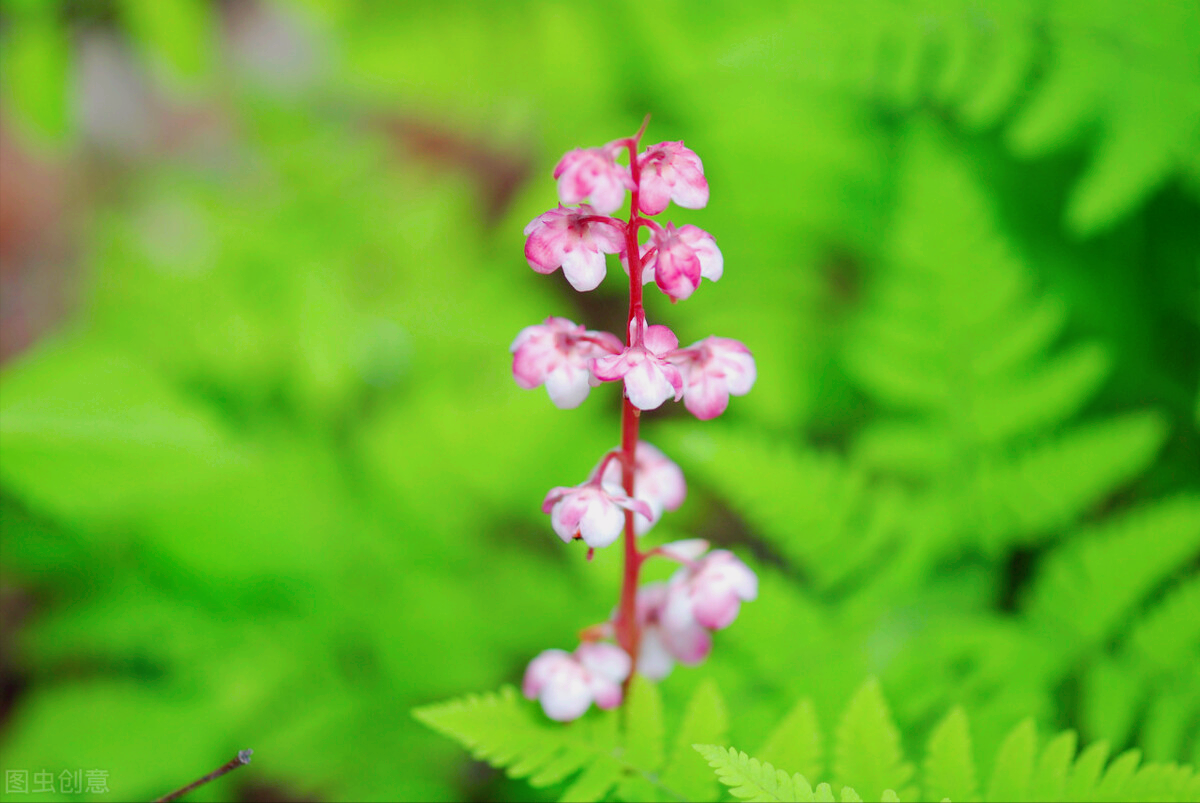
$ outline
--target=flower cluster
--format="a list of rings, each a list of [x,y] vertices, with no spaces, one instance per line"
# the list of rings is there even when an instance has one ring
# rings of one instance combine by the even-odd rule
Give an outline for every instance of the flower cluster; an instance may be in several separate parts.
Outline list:
[[[652,582],[639,587],[637,595],[637,620],[642,630],[637,666],[639,672],[649,679],[658,680],[668,676],[676,662],[686,665],[698,665],[707,657],[712,647],[711,632],[728,626],[736,619],[742,601],[753,601],[757,596],[757,577],[745,564],[725,549],[705,553],[709,546],[703,539],[690,539],[665,545],[654,552],[684,563],[667,582]]]
[[[645,325],[644,317],[632,325],[641,327],[641,342],[625,347],[612,333],[591,331],[564,318],[550,317],[542,324],[530,326],[520,332],[512,345],[514,378],[521,387],[529,390],[544,384],[553,403],[564,410],[576,407],[586,398],[592,386],[608,381],[623,381],[626,395],[634,407],[644,411],[659,408],[667,399],[683,400],[687,409],[703,421],[713,418],[725,411],[730,395],[746,395],[756,379],[756,367],[750,351],[739,341],[711,336],[683,349],[678,347],[678,337],[665,325]]]
[[[621,446],[605,454],[582,484],[551,489],[542,503],[555,533],[565,542],[583,541],[591,551],[612,545],[625,534],[622,598],[611,620],[586,629],[575,653],[547,649],[528,666],[523,686],[525,696],[540,701],[548,717],[565,722],[581,716],[593,703],[602,708],[619,706],[633,669],[652,679],[664,678],[677,662],[692,666],[704,660],[712,649],[712,633],[734,622],[742,603],[757,597],[757,577],[728,550],[708,551],[708,544],[696,538],[641,552],[635,538],[648,532],[665,514],[682,506],[688,489],[680,467],[638,436],[640,415],[673,399],[702,421],[723,414],[731,396],[748,394],[756,379],[756,363],[746,346],[735,340],[710,336],[684,348],[668,326],[647,323],[642,288],[652,282],[674,302],[689,298],[705,280],[718,281],[724,272],[723,257],[712,235],[693,225],[661,224],[652,219],[671,204],[695,210],[708,204],[709,190],[701,159],[681,142],[663,142],[638,152],[641,133],[597,148],[571,150],[554,169],[560,203],[525,226],[525,257],[533,270],[546,275],[561,269],[568,283],[581,293],[597,288],[607,275],[607,255],[615,255],[629,277],[630,304],[625,340],[557,316],[523,329],[511,344],[512,369],[517,385],[528,390],[544,385],[552,402],[563,410],[580,406],[592,388],[611,381],[624,387]],[[638,585],[641,564],[650,557],[663,557],[682,564],[669,581]],[[629,198],[629,218],[612,217]],[[650,233],[645,243],[638,243],[642,227]],[[617,161],[627,152],[628,166]]]

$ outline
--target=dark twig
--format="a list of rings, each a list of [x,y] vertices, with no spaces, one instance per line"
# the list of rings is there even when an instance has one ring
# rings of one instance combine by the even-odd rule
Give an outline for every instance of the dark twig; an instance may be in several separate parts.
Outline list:
[[[253,751],[252,749],[240,750],[234,758],[212,772],[181,788],[165,796],[159,798],[153,803],[167,803],[176,800],[192,790],[202,785],[222,776],[235,769],[250,762]]]

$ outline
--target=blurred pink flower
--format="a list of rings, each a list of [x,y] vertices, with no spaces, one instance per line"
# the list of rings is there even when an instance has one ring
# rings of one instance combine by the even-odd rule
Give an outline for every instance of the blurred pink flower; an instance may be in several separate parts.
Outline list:
[[[593,703],[605,710],[620,705],[623,695],[621,684],[629,675],[632,666],[628,654],[615,645],[603,643],[586,643],[579,646],[573,654],[557,649],[545,650],[531,661],[524,676],[522,690],[526,698],[539,700],[547,716],[557,721],[571,721],[581,716]]]
[[[664,511],[674,511],[683,503],[687,492],[686,482],[682,470],[658,449],[645,441],[639,441],[635,451],[634,498],[646,502],[653,514],[649,519],[638,514],[635,519],[637,533],[641,535],[648,531],[661,517]],[[623,474],[620,460],[608,461],[603,477],[605,484],[621,487],[623,483]]]
[[[662,616],[663,623],[670,629],[686,628],[692,620],[705,628],[716,630],[725,628],[737,618],[741,601],[753,601],[757,596],[758,583],[757,575],[728,550],[717,550],[679,569],[669,582],[668,596]]]

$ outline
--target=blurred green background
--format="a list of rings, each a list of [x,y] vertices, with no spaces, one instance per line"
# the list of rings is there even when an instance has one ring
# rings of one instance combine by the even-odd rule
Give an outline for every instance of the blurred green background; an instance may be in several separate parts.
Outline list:
[[[0,396],[0,685],[0,769],[107,770],[110,800],[160,796],[252,746],[255,763],[192,795],[195,800],[526,799],[532,792],[482,767],[410,717],[412,706],[518,681],[528,658],[606,617],[617,597],[619,554],[564,548],[538,509],[546,488],[578,482],[619,435],[618,396],[609,386],[569,413],[512,383],[507,347],[519,329],[553,314],[620,332],[625,304],[621,269],[586,296],[524,264],[522,226],[556,201],[550,172],[562,152],[631,134],[649,111],[648,142],[682,139],[702,157],[713,192],[708,209],[666,213],[712,232],[726,257],[726,276],[675,307],[651,293],[648,313],[690,342],[713,333],[745,341],[759,360],[758,386],[712,423],[666,408],[645,416],[644,435],[685,467],[690,499],[647,538],[705,537],[736,550],[761,574],[762,590],[699,670],[678,670],[661,685],[670,713],[703,678],[715,678],[730,707],[733,744],[753,744],[800,694],[812,695],[827,726],[867,675],[878,676],[910,746],[954,703],[966,707],[981,758],[1023,716],[1159,760],[1200,762],[1200,8],[1193,3],[1062,0],[751,3],[354,2],[350,0],[3,0],[0,4],[0,317],[4,362]],[[104,799],[95,795],[7,795],[4,799]]]

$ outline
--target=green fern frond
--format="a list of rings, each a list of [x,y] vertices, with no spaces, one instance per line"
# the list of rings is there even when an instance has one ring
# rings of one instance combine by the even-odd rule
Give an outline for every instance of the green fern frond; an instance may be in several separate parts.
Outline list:
[[[1200,551],[1200,497],[1185,494],[1143,506],[1121,517],[1091,528],[1052,552],[1033,588],[1027,614],[1035,621],[1067,635],[1080,646],[1094,643],[1109,636],[1134,605],[1144,599],[1160,584],[1183,566]]]
[[[794,767],[805,777],[821,777],[823,770],[821,732],[814,705],[810,699],[804,698],[798,702],[771,732],[763,744],[754,754],[762,760],[770,762],[776,766]]]
[[[971,749],[971,740],[967,716],[961,707],[955,707],[934,729],[929,740],[923,765],[923,790],[929,799],[972,800],[976,793],[976,783],[975,766]]]
[[[1066,730],[1040,746],[1036,727],[1030,718],[1008,733],[991,764],[990,779],[982,800],[997,803],[1005,801],[1104,801],[1115,800],[1196,801],[1200,792],[1200,778],[1191,767],[1158,763],[1140,765],[1140,751],[1128,751],[1109,763],[1107,742],[1095,743],[1076,757],[1076,733]],[[908,788],[897,795],[893,789],[907,784],[912,771],[893,757],[884,761],[891,768],[881,770],[879,761],[859,774],[852,768],[842,777],[841,800],[860,800],[857,790],[882,779],[887,786],[878,794],[864,796],[869,800],[977,800],[976,767],[972,757],[968,719],[961,709],[953,709],[933,732],[923,764],[923,789]],[[831,786],[822,783],[815,790],[804,775],[791,773],[732,748],[697,743],[696,747],[735,797],[754,801],[833,800]],[[862,711],[878,712],[877,686],[869,681],[846,714],[865,721]],[[889,744],[894,736],[889,722],[873,718],[878,742]],[[866,747],[865,752],[879,754],[879,748]]]
[[[1194,576],[1182,581],[1172,588],[1134,624],[1127,640],[1136,654],[1142,656],[1159,671],[1171,672],[1194,661],[1200,641],[1200,577]]]
[[[851,376],[890,413],[865,427],[855,441],[853,465],[924,483],[933,498],[947,502],[947,534],[954,541],[974,540],[991,554],[1009,545],[1034,543],[1070,524],[1106,495],[1149,466],[1166,436],[1165,422],[1157,412],[1143,411],[1063,429],[1109,373],[1108,352],[1096,343],[1078,343],[1061,351],[1053,348],[1065,316],[1057,300],[1035,300],[1033,272],[1006,239],[983,186],[937,128],[915,125],[907,134],[901,168],[903,188],[888,250],[891,259],[876,279],[846,343],[844,358]],[[942,204],[946,196],[958,199],[952,209]]]
[[[656,686],[637,675],[624,706],[618,711],[594,712],[566,727],[547,720],[534,703],[522,699],[513,687],[503,686],[498,692],[477,695],[414,709],[415,719],[464,746],[473,757],[505,771],[511,778],[524,779],[534,788],[555,786],[573,778],[561,796],[563,801],[599,801],[612,794],[617,800],[715,800],[717,796],[712,777],[695,757],[691,739],[724,739],[726,709],[714,684],[704,682],[694,693],[679,731],[673,735],[671,756],[664,756],[664,727],[661,697]]]
[[[730,792],[733,796],[751,803],[835,801],[830,785],[826,783],[819,784],[815,790],[803,775],[798,774],[790,775],[784,771],[775,769],[770,763],[749,757],[746,753],[714,745],[696,744],[695,748],[712,766],[721,782],[730,788]],[[843,788],[841,800],[846,801],[861,801],[853,789]]]
[[[872,678],[863,685],[851,700],[838,726],[834,748],[833,775],[840,784],[853,786],[871,799],[881,796],[885,789],[904,789],[911,780],[914,770],[904,759],[899,735],[877,680]],[[901,791],[902,796],[908,797],[905,791]]]
[[[812,451],[803,452],[749,430],[713,427],[700,434],[693,428],[661,427],[655,440],[683,463],[688,472],[717,488],[735,509],[797,564],[806,566],[820,585],[832,585],[869,562],[898,535],[898,499],[893,491],[872,483],[865,471],[847,465],[839,456]]]
[[[716,801],[720,794],[719,786],[711,774],[707,772],[691,745],[698,743],[719,743],[725,740],[727,725],[727,716],[725,704],[714,682],[706,679],[700,683],[687,705],[679,728],[673,737],[674,745],[661,777],[662,785],[680,794],[684,799],[692,801]]]
[[[578,777],[565,793],[563,800],[586,801],[601,800],[621,779],[625,767],[614,756],[616,749],[615,712],[608,712],[583,720],[571,728],[554,727],[538,715],[532,704],[521,699],[514,688],[505,686],[497,693],[487,693],[415,709],[414,716],[424,724],[462,744],[473,757],[505,770],[511,778],[524,778],[535,788],[558,784],[579,772]]]
[[[1200,135],[1200,73],[1193,55],[1200,46],[1200,27],[1193,7],[1178,3],[1156,3],[1135,16],[1124,13],[1127,7],[1113,0],[988,3],[982,6],[926,0],[897,7],[886,3],[873,7],[868,24],[857,18],[841,33],[870,54],[868,86],[883,103],[909,109],[922,97],[932,97],[956,113],[966,128],[981,129],[1005,122],[1005,140],[1012,151],[1027,158],[1043,156],[1088,136],[1094,140],[1091,162],[1070,193],[1065,216],[1066,227],[1080,236],[1098,233],[1134,209],[1172,175],[1184,171]],[[847,65],[838,74],[853,74]]]

